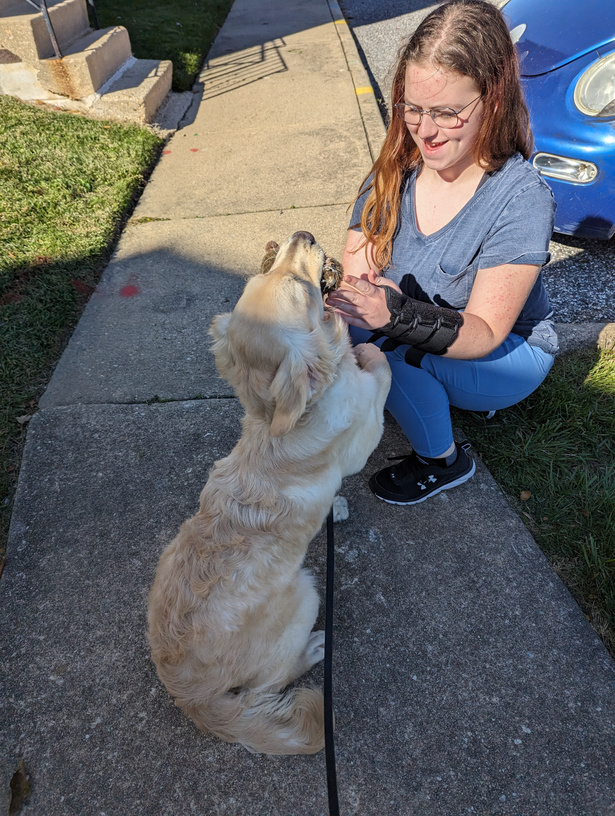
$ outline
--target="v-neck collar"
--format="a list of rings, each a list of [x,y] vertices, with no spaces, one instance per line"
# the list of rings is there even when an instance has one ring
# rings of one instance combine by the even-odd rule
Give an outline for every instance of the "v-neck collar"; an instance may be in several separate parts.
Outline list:
[[[409,177],[407,182],[410,186],[410,196],[409,200],[410,212],[410,222],[416,237],[426,242],[436,239],[452,228],[476,200],[486,183],[495,173],[485,172],[472,196],[455,216],[446,224],[438,230],[429,234],[425,234],[420,230],[416,214],[416,181],[417,183],[420,168],[415,168]]]

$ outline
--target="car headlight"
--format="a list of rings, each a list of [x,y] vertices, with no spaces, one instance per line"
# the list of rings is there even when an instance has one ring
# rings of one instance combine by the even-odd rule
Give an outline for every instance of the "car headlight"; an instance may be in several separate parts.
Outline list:
[[[578,81],[574,91],[574,103],[581,112],[594,117],[607,118],[615,117],[615,51],[598,60],[583,73]]]

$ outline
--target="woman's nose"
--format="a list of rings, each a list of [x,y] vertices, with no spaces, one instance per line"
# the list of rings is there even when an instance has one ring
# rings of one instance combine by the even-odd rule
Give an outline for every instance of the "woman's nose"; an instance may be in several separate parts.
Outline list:
[[[422,138],[435,135],[438,129],[434,122],[429,114],[423,113],[421,120],[417,128],[418,135]]]

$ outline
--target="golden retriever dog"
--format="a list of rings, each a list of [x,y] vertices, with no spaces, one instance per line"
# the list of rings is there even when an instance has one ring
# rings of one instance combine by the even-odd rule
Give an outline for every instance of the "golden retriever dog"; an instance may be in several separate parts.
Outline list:
[[[280,246],[268,245],[270,258],[248,282],[233,312],[217,316],[212,324],[213,348],[219,372],[233,387],[245,411],[241,438],[229,456],[215,463],[201,493],[198,513],[184,523],[161,557],[148,603],[149,641],[158,674],[176,703],[200,729],[253,751],[268,754],[315,753],[324,746],[323,694],[314,688],[284,688],[323,658],[323,631],[312,631],[320,604],[313,577],[302,566],[309,542],[321,528],[344,476],[360,471],[382,435],[384,403],[391,383],[387,358],[373,345],[351,346],[346,326],[336,314],[326,309],[321,291],[340,283],[341,265],[329,260],[309,232],[297,232]]]

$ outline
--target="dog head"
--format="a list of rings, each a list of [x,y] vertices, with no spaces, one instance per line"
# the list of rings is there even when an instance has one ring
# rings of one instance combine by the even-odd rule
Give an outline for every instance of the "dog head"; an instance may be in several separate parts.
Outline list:
[[[273,242],[268,243],[259,274],[250,278],[233,312],[217,316],[212,323],[213,350],[219,372],[233,387],[247,413],[260,417],[270,423],[269,434],[275,437],[287,434],[308,409],[311,402],[333,382],[339,361],[348,343],[345,325],[334,313],[325,309],[323,294],[339,285],[343,274],[340,263],[328,258],[310,233],[297,231],[279,247]]]

